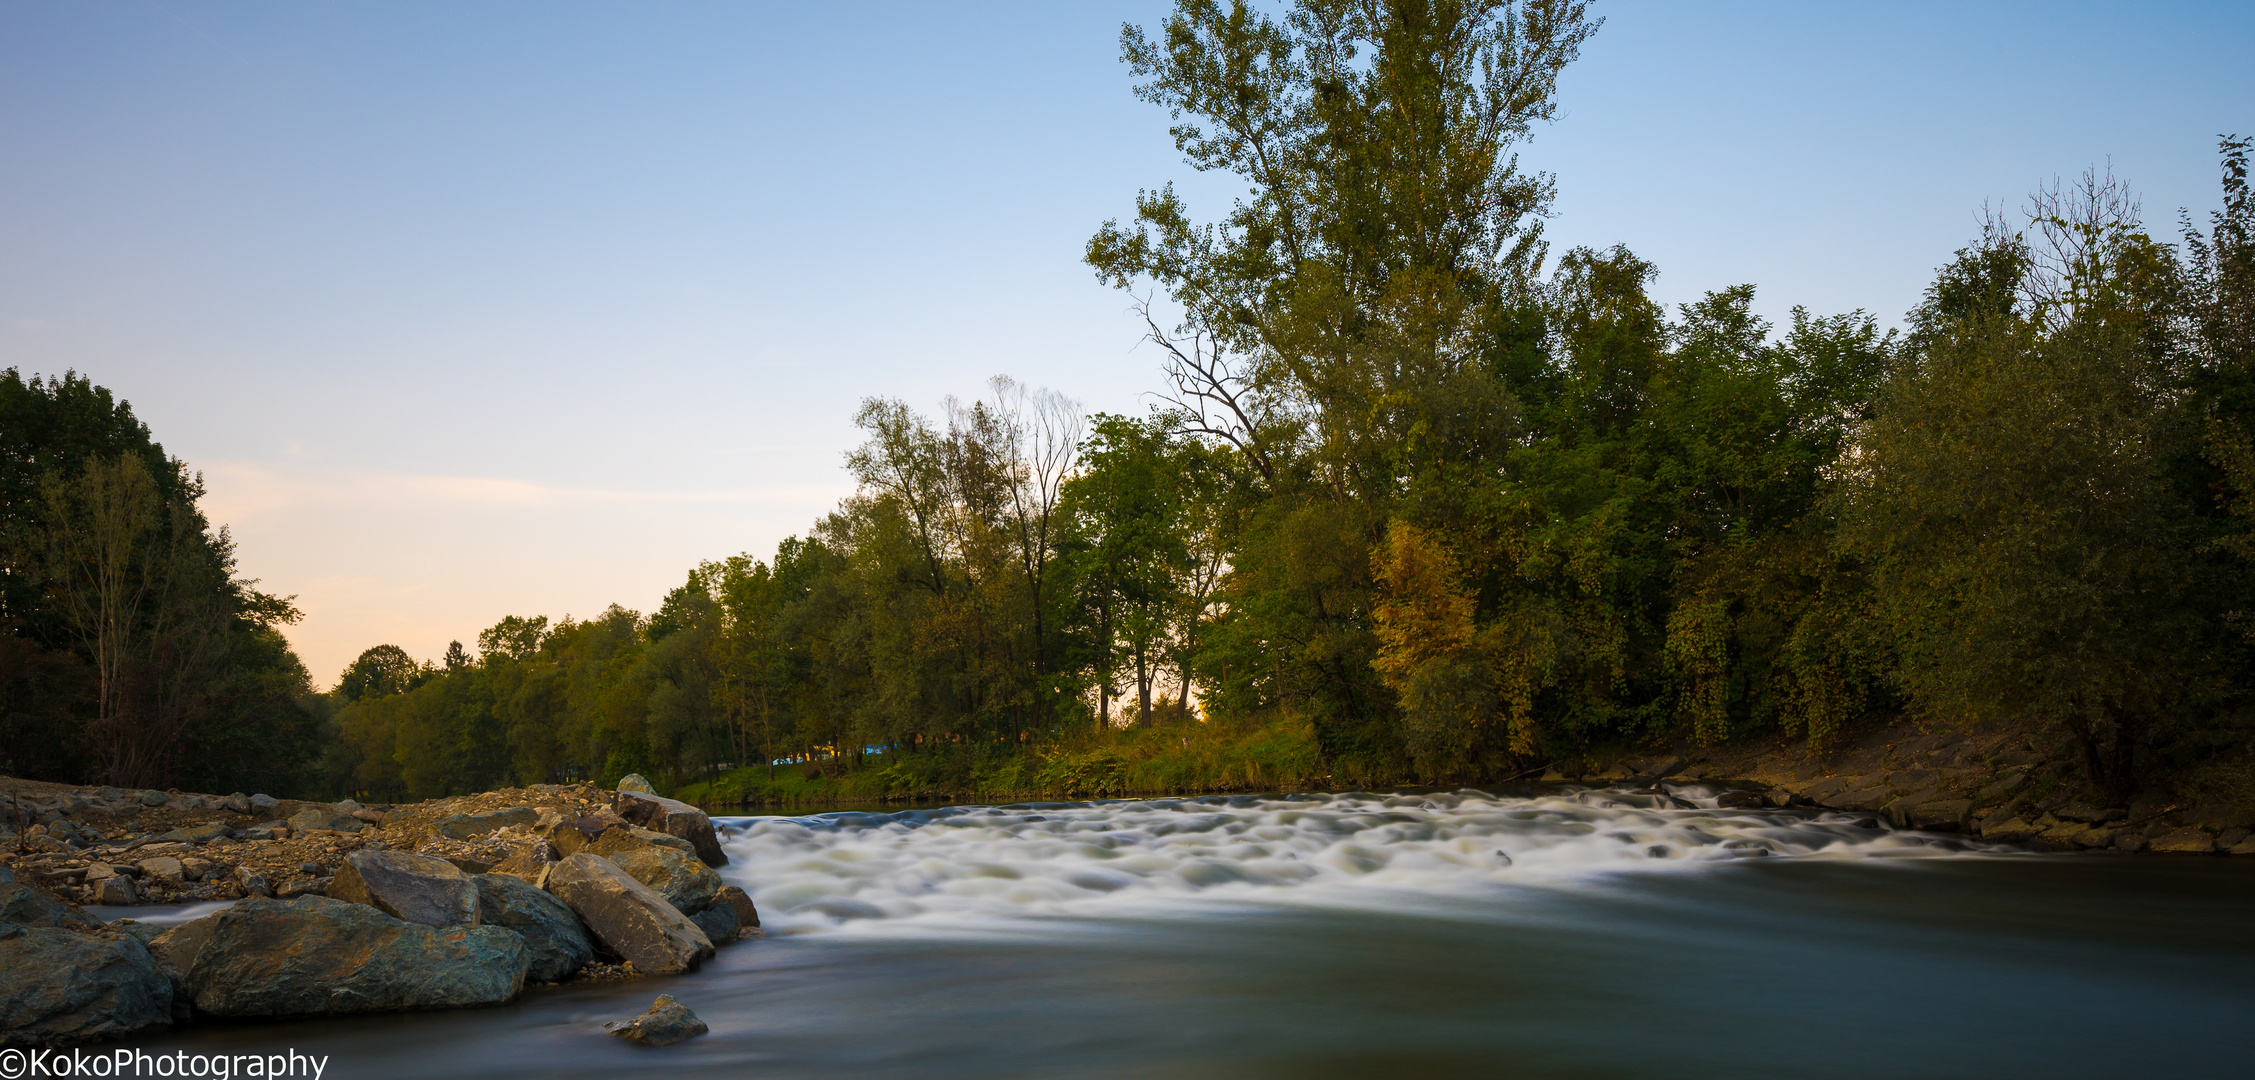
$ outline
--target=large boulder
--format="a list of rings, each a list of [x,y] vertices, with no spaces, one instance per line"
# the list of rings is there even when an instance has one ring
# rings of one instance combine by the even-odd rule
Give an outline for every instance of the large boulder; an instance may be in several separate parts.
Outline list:
[[[402,921],[369,906],[314,895],[291,900],[247,899],[217,916],[217,923],[196,958],[188,983],[196,1008],[225,1017],[318,1015],[497,1004],[514,998],[522,988],[530,957],[525,940],[512,930],[486,926],[434,927]]]
[[[403,921],[437,927],[477,924],[480,899],[474,882],[457,867],[442,859],[383,849],[363,849],[347,855],[326,891],[334,899],[368,905]]]
[[[622,792],[634,792],[655,795],[655,790],[648,780],[637,773],[631,773],[621,778],[615,790]]]
[[[535,982],[557,982],[594,960],[594,945],[576,915],[562,901],[516,877],[497,873],[474,877],[479,899],[479,919],[482,924],[506,927],[524,937],[529,953],[528,979]]]
[[[15,881],[12,874],[0,867],[0,901],[0,922],[29,927],[57,927],[90,928],[99,925],[96,921],[75,912],[26,884]]]
[[[609,859],[582,852],[559,861],[549,872],[547,890],[565,903],[607,949],[633,963],[644,974],[676,974],[691,970],[713,954],[713,945],[700,928],[665,899]]]
[[[692,914],[708,906],[724,884],[719,875],[695,858],[669,847],[645,845],[612,852],[606,856],[637,880],[653,889],[684,914]]]
[[[295,833],[324,829],[342,832],[355,832],[363,826],[362,822],[346,813],[338,813],[331,808],[316,807],[300,811],[287,819],[286,824]]]
[[[449,814],[434,824],[433,831],[436,835],[450,839],[465,840],[514,825],[532,825],[538,816],[531,808],[519,806],[476,814]]]
[[[549,869],[560,857],[554,846],[547,840],[538,840],[519,848],[491,868],[490,872],[514,877],[536,887],[541,886]]]
[[[739,927],[760,928],[760,921],[755,905],[744,889],[728,884],[715,893],[714,904],[725,904],[735,910]]]
[[[56,928],[0,923],[0,1024],[0,1046],[30,1047],[127,1037],[166,1026],[172,1022],[173,989],[141,942],[125,934],[97,936]]]
[[[737,939],[740,927],[735,909],[728,904],[716,902],[692,915],[692,919],[716,947],[733,942]]]
[[[699,858],[711,867],[728,865],[727,856],[720,846],[712,822],[705,812],[689,804],[651,794],[621,789],[614,795],[612,810],[629,823],[643,826],[654,831],[689,841]]]

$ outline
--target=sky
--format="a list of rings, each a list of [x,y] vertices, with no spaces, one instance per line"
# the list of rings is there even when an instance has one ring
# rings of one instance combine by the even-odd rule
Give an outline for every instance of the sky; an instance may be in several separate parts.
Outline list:
[[[384,3],[0,2],[0,368],[82,372],[128,401],[168,450],[205,474],[208,516],[233,530],[242,573],[306,611],[288,634],[320,685],[381,642],[429,659],[508,615],[589,616],[612,603],[647,612],[701,560],[770,553],[853,490],[843,464],[861,399],[886,395],[935,413],[943,396],[977,397],[992,374],[1062,391],[1093,411],[1141,413],[1160,371],[1127,295],[1104,287],[1079,260],[1090,233],[1168,181],[1216,218],[1239,188],[1181,164],[1163,112],[1135,98],[1117,50],[1121,23],[1156,24],[1168,3]],[[1670,305],[1750,282],[1767,317],[1864,309],[1895,325],[1940,264],[1976,234],[1983,207],[2018,208],[2033,188],[2099,165],[2130,181],[2160,232],[2217,204],[2216,136],[2255,128],[2255,6],[2242,3],[1620,3],[1595,4],[1606,23],[1561,80],[1558,117],[1521,148],[1521,165],[1557,176],[1552,249],[1625,243],[1661,268],[1656,295]]]

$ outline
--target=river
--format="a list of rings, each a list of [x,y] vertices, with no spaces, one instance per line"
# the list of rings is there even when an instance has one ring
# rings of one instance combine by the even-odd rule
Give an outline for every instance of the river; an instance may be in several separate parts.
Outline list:
[[[668,1077],[1876,1077],[2249,1077],[2255,1066],[2255,860],[2029,854],[1933,834],[1891,831],[1853,815],[1716,809],[1713,790],[1685,787],[1670,795],[1595,791],[1167,799],[721,819],[733,862],[722,875],[754,893],[771,936],[735,945],[690,977],[533,989],[512,1006],[472,1011],[198,1027],[140,1045],[149,1051],[328,1054],[328,1077],[614,1077],[659,1069]],[[638,1048],[603,1035],[600,1023],[637,1014],[659,993],[672,993],[711,1024],[712,1034],[669,1049]]]

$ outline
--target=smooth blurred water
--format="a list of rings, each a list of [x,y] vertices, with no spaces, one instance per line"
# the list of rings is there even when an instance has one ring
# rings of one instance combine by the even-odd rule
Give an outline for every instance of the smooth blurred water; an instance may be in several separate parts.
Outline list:
[[[472,1011],[190,1028],[143,1048],[329,1054],[334,1077],[608,1076],[654,1070],[685,1076],[1163,1076],[1986,1077],[2247,1076],[2255,1072],[2255,867],[2239,860],[2033,855],[1864,825],[1857,816],[1715,810],[1713,792],[1692,787],[1664,795],[1572,790],[1523,798],[1479,795],[1238,797],[728,819],[729,879],[753,891],[773,937],[734,946],[693,976],[535,990],[512,1006]],[[669,1049],[638,1048],[604,1036],[600,1023],[637,1014],[658,993],[672,993],[712,1025],[712,1034]]]

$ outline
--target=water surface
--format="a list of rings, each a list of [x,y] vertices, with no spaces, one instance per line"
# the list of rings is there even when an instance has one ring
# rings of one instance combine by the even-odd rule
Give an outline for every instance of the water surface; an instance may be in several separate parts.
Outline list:
[[[1463,793],[1146,800],[725,819],[731,880],[753,891],[772,936],[732,947],[694,976],[535,990],[511,1006],[474,1011],[184,1029],[160,1047],[241,1053],[283,1047],[332,1055],[332,1076],[570,1077],[662,1068],[677,1076],[1706,1077],[2246,1076],[2254,1056],[2255,867],[2237,860],[2031,855],[1941,836],[1876,828],[1856,815],[1716,810],[1712,790],[1663,793],[1562,791],[1522,798]],[[602,1035],[601,1022],[638,1013],[660,991],[680,997],[714,1032],[673,1049],[639,1049]]]

